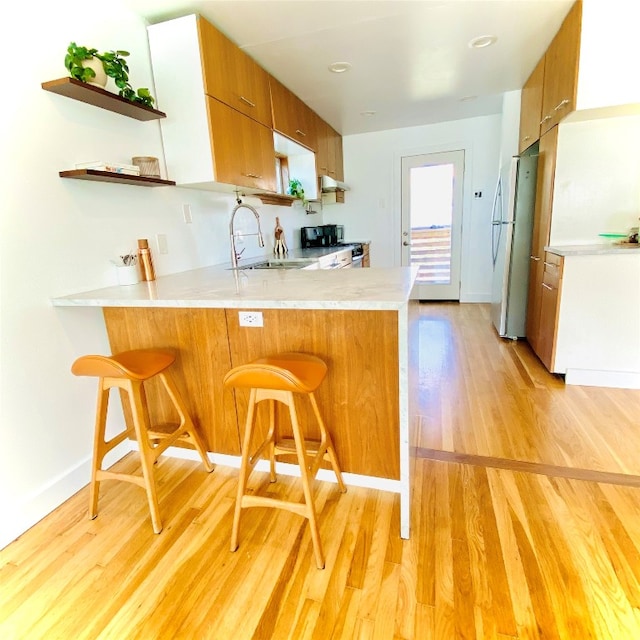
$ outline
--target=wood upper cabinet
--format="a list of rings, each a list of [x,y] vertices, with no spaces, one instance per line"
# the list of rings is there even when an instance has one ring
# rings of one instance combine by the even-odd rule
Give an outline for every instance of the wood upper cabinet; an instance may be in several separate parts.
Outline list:
[[[198,26],[204,86],[206,94],[215,98],[268,127],[272,127],[272,119],[269,82],[269,75],[250,57],[206,20],[199,16]]]
[[[545,68],[545,56],[543,56],[538,63],[525,84],[522,90],[520,119],[519,152],[521,153],[537,141],[540,137],[540,125],[543,101],[543,91]]]
[[[273,127],[276,131],[313,151],[317,151],[316,115],[306,104],[275,78],[271,77],[269,81],[271,90],[271,99],[273,118]]]
[[[207,107],[209,115],[209,129],[214,167],[215,180],[222,183],[238,185],[275,192],[277,187],[273,137],[271,129],[247,117],[216,99],[207,96]]]
[[[268,80],[262,84],[248,80],[259,67],[201,18],[195,14],[148,26],[149,40],[157,98],[172,114],[162,125],[162,135],[168,171],[179,185],[192,185],[214,190],[217,184],[276,192],[275,153],[272,129]],[[254,108],[237,98],[239,94],[254,103]],[[242,87],[260,87],[255,93]]]
[[[540,140],[537,175],[536,199],[530,260],[530,270],[526,327],[527,339],[534,351],[540,356],[540,344],[543,339],[541,332],[541,309],[544,277],[545,247],[549,243],[557,148],[558,127],[554,128],[542,136]]]
[[[546,53],[546,58],[544,78],[543,103],[541,123],[541,134],[545,133],[562,120],[565,116],[576,108],[576,104],[582,11],[582,1],[578,0],[567,15]]]
[[[340,134],[333,129],[330,125],[316,115],[317,146],[316,155],[316,169],[319,176],[326,175],[340,181],[344,181],[342,138]]]

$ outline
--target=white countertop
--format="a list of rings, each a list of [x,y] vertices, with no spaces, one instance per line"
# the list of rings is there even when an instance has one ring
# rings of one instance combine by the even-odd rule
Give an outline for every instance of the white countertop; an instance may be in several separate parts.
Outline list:
[[[617,254],[637,251],[640,256],[640,244],[626,244],[605,243],[603,244],[583,245],[547,246],[543,250],[560,256],[591,255]]]
[[[417,274],[417,267],[317,270],[231,270],[222,265],[202,268],[159,277],[155,281],[123,286],[114,286],[52,299],[53,306],[134,307],[217,308],[288,308],[372,310],[398,310],[408,302]]]

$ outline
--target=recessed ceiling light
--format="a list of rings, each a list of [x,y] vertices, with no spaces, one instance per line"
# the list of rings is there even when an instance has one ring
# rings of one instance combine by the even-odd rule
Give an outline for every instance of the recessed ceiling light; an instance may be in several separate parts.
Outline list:
[[[376,111],[372,110],[368,110],[360,112],[360,116],[361,115],[365,117],[371,117],[375,115],[376,115]]]
[[[351,68],[351,64],[347,62],[335,62],[330,64],[328,68],[331,72],[336,73],[343,73],[347,71]]]
[[[497,37],[492,35],[484,35],[472,39],[467,45],[471,48],[485,48],[492,45],[497,41]]]

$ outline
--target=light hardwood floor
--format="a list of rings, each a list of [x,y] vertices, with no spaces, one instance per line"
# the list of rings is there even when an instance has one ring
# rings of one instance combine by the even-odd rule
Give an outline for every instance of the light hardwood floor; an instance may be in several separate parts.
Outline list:
[[[450,640],[461,638],[534,638],[628,640],[640,638],[640,392],[564,386],[561,380],[546,373],[524,343],[502,342],[494,335],[485,305],[425,304],[421,306],[420,398],[413,452],[412,537],[406,542],[399,538],[399,501],[395,495],[352,487],[342,495],[335,484],[315,483],[327,569],[316,570],[307,523],[291,513],[254,509],[243,514],[238,552],[228,552],[237,470],[219,467],[209,476],[195,463],[163,457],[158,464],[159,498],[165,529],[161,535],[153,535],[143,492],[135,486],[104,482],[97,520],[87,520],[88,490],[81,491],[0,553],[0,636],[3,640],[49,638],[171,639],[390,638]],[[253,490],[292,498],[302,496],[296,480],[287,477],[269,485],[267,473],[252,475]],[[117,465],[127,470],[138,467],[133,453]]]

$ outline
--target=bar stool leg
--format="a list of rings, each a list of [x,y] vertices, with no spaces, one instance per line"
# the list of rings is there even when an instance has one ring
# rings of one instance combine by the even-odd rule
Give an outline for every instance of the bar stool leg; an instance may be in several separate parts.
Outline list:
[[[326,441],[326,452],[333,470],[336,476],[340,491],[344,494],[346,491],[346,487],[343,481],[342,474],[337,459],[330,435],[326,429],[322,416],[320,412],[313,392],[309,394],[310,401],[317,421],[320,427],[322,439]]]
[[[299,425],[292,392],[287,392],[287,403],[290,412],[292,428],[298,462],[300,469],[304,495],[306,506],[306,516],[309,521],[310,529],[316,562],[318,569],[324,569],[325,563],[317,523],[314,500],[311,490],[304,437]]]
[[[277,480],[275,468],[275,440],[276,418],[276,403],[272,398],[269,402],[269,430],[268,434],[269,444],[270,474],[270,482],[273,483]]]
[[[160,533],[163,527],[161,521],[154,477],[153,466],[157,458],[149,442],[148,433],[148,417],[147,409],[143,394],[142,382],[128,380],[125,388],[129,394],[135,431],[140,450],[140,457],[145,488],[151,515],[152,524],[155,533]]]
[[[244,437],[242,444],[241,462],[237,494],[235,507],[230,550],[234,553],[238,548],[238,540],[239,526],[242,507],[242,500],[245,493],[246,486],[250,468],[249,463],[251,440],[255,419],[256,389],[251,388]]]
[[[91,520],[97,518],[97,510],[100,481],[98,478],[98,472],[101,468],[103,459],[107,451],[105,445],[105,440],[106,420],[109,398],[109,389],[104,387],[103,380],[100,378],[96,414],[95,429],[93,449],[93,457],[90,490],[90,495],[89,516]]]
[[[214,468],[209,459],[204,444],[191,419],[190,415],[173,379],[168,373],[162,371],[160,378],[175,407],[179,414],[180,422],[180,429],[188,434],[190,442],[194,445],[207,471],[212,472]]]

